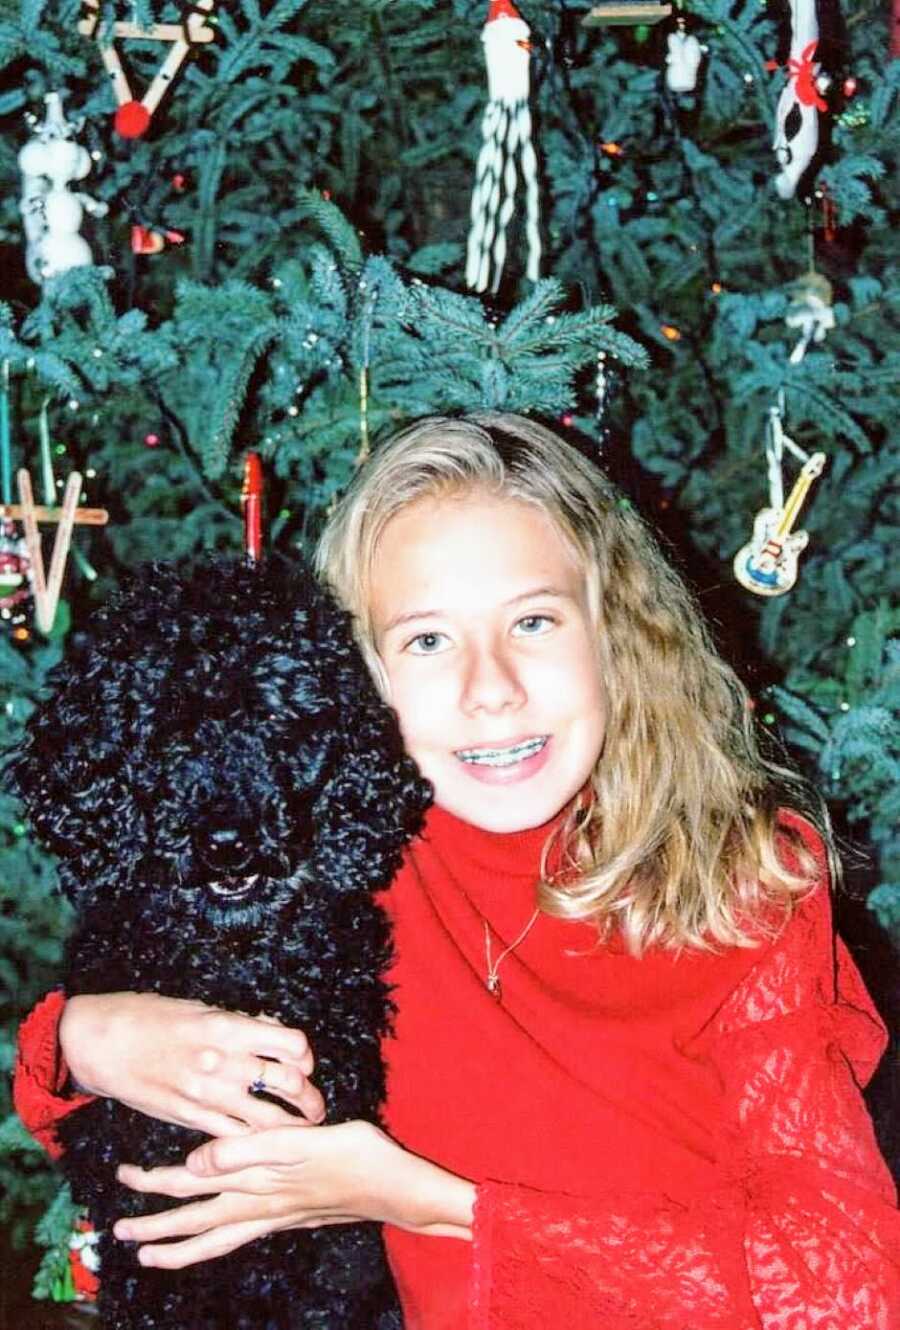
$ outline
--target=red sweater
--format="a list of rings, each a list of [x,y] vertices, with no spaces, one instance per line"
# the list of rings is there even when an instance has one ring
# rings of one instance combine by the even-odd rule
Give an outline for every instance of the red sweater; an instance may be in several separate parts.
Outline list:
[[[386,1229],[389,1255],[402,1294],[407,1330],[871,1330],[900,1329],[900,1225],[895,1194],[859,1093],[883,1051],[883,1029],[844,946],[832,934],[825,876],[773,945],[718,953],[652,951],[638,961],[615,945],[598,948],[594,929],[541,917],[501,967],[502,1005],[486,991],[484,920],[490,925],[494,960],[530,918],[544,828],[514,836],[481,832],[435,808],[387,896],[395,930],[397,1029],[388,1043],[388,1128],[403,1144],[478,1183],[473,1244]],[[23,1026],[16,1104],[27,1125],[51,1144],[53,1122],[73,1104],[51,1096],[60,1076],[55,1043],[56,999]],[[808,829],[792,818],[821,860],[821,848]]]

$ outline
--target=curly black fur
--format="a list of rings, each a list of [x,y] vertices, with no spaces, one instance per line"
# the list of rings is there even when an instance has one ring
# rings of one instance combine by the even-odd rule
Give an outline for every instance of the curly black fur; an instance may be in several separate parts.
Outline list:
[[[7,770],[38,834],[59,860],[59,884],[78,912],[63,979],[70,994],[136,990],[197,999],[230,1009],[274,1015],[309,1034],[330,1121],[377,1117],[385,1088],[379,1044],[390,1023],[390,1000],[382,977],[391,952],[388,924],[373,894],[391,881],[406,841],[416,832],[431,792],[402,748],[395,717],[378,697],[343,615],[308,574],[219,560],[186,577],[165,564],[151,564],[98,613],[52,678],[53,694],[30,719],[26,741]],[[132,1246],[115,1241],[108,1232],[114,1218],[168,1207],[176,1202],[135,1194],[114,1181],[118,1161],[152,1166],[177,1162],[204,1137],[102,1099],[72,1114],[62,1125],[63,1168],[101,1234],[101,1317],[108,1330],[366,1330],[400,1323],[377,1226],[360,1224],[278,1234],[251,1244],[216,1264],[168,1272],[138,1267]]]

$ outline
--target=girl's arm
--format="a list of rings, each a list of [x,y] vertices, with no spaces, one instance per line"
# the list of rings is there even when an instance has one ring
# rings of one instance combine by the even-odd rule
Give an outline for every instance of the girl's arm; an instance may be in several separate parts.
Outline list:
[[[297,1123],[292,1114],[247,1093],[265,1058],[265,1084],[283,1100],[296,1106],[308,1121],[320,1121],[325,1110],[321,1095],[308,1079],[313,1071],[313,1058],[304,1035],[268,1018],[225,1012],[194,1002],[148,994],[123,993],[70,997],[55,990],[38,1004],[20,1028],[14,1086],[14,1105],[25,1125],[52,1154],[58,1154],[55,1126],[65,1116],[98,1095],[115,1098],[151,1116],[223,1137],[252,1129]]]
[[[65,996],[60,990],[53,990],[37,1003],[19,1028],[13,1082],[13,1098],[14,1108],[27,1129],[53,1158],[58,1158],[61,1150],[56,1134],[57,1124],[70,1113],[93,1099],[92,1095],[79,1092],[72,1084],[67,1064],[60,1045],[59,1028],[66,1001]]]
[[[821,888],[799,907],[791,922],[685,1053],[713,1064],[722,1082],[725,1107],[717,1146],[719,1180],[709,1191],[685,1201],[654,1194],[611,1195],[588,1201],[499,1182],[474,1185],[408,1153],[365,1123],[275,1131],[207,1143],[182,1167],[147,1172],[126,1166],[119,1178],[134,1188],[176,1197],[214,1197],[116,1226],[117,1235],[143,1243],[142,1261],[171,1268],[217,1256],[275,1229],[375,1217],[426,1234],[468,1237],[472,1228],[474,1281],[470,1330],[546,1330],[546,1326],[639,1330],[900,1330],[900,1214],[858,1087],[870,1076],[883,1048],[883,1030],[844,946],[833,947],[827,890]]]
[[[686,1053],[713,1064],[724,1088],[726,1110],[717,1144],[719,1185],[685,1204],[657,1195],[613,1195],[592,1203],[498,1183],[479,1186],[474,1219],[474,1311],[469,1330],[536,1330],[547,1325],[602,1326],[608,1330],[786,1330],[900,1330],[900,1223],[894,1187],[879,1152],[859,1088],[869,1079],[884,1048],[883,1029],[846,949],[833,939],[828,892],[824,885],[803,903],[777,943],[769,948]]]

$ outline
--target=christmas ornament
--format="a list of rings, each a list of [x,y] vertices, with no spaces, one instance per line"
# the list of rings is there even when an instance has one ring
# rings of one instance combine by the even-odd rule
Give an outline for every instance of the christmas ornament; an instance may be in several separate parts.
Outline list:
[[[755,519],[752,538],[736,554],[733,563],[735,577],[745,589],[763,597],[777,597],[789,591],[796,582],[799,555],[807,546],[809,537],[806,531],[793,529],[813,481],[821,474],[827,461],[825,453],[807,454],[782,431],[782,402],[770,409],[765,446],[769,481],[769,505],[759,511]],[[782,460],[785,447],[803,461],[802,469],[786,501],[783,488]]]
[[[25,606],[31,595],[29,580],[30,567],[25,540],[19,533],[14,522],[3,518],[0,522],[0,618],[5,626],[13,627],[26,621]]]
[[[582,20],[582,24],[587,27],[600,26],[634,25],[639,26],[654,24],[669,16],[673,7],[669,4],[656,3],[651,0],[614,0],[613,2],[600,4],[592,7]]]
[[[207,22],[216,0],[196,0],[189,6],[181,23],[156,23],[145,29],[133,22],[117,21],[111,25],[112,40],[108,40],[110,28],[98,27],[100,16],[100,0],[82,0],[85,16],[79,21],[78,30],[83,36],[92,37],[96,34],[103,62],[111,79],[118,106],[114,122],[116,132],[123,138],[137,138],[145,134],[151,123],[152,117],[194,45],[214,41],[215,34]],[[141,99],[135,100],[116,45],[116,39],[134,39],[169,44],[171,49]]]
[[[788,80],[781,93],[776,109],[776,128],[773,147],[780,170],[775,179],[775,188],[781,198],[786,199],[793,197],[799,181],[812,161],[818,146],[818,111],[826,111],[827,105],[820,94],[827,85],[827,81],[820,73],[820,67],[814,60],[819,34],[815,0],[791,0],[791,32]]]
[[[82,125],[66,121],[60,93],[45,94],[46,117],[40,124],[32,117],[32,137],[19,152],[18,160],[22,176],[21,210],[26,238],[26,269],[30,277],[39,284],[75,267],[92,265],[93,260],[89,245],[79,233],[85,210],[94,216],[104,216],[108,206],[83,192],[73,193],[67,188],[71,182],[84,179],[91,171],[91,154],[73,138]]]
[[[244,552],[248,560],[254,563],[258,562],[262,555],[262,505],[264,489],[264,480],[261,460],[258,453],[251,451],[247,455],[245,460],[241,496],[241,505],[244,528]]]
[[[531,117],[529,107],[530,30],[511,0],[490,0],[488,15],[482,34],[488,78],[488,101],[482,121],[483,143],[477,164],[468,241],[466,275],[467,286],[477,291],[497,291],[506,256],[506,231],[513,214],[518,178],[515,159],[519,157],[526,190],[526,232],[528,244],[527,278],[538,280],[541,249],[538,225],[537,161],[531,141]]]
[[[826,185],[822,184],[815,190],[815,198],[820,201],[822,208],[823,235],[826,242],[830,243],[835,240],[838,226],[837,209],[835,204]]]
[[[84,510],[78,508],[78,500],[81,492],[82,480],[80,473],[73,471],[66,482],[62,507],[58,509],[39,508],[34,504],[31,479],[27,470],[23,468],[17,474],[20,502],[17,508],[0,510],[0,516],[21,516],[29,562],[38,628],[46,635],[51,632],[56,614],[74,524],[80,520],[95,525],[104,525],[109,518],[105,510]],[[54,542],[49,573],[45,572],[38,521],[59,523]]]
[[[699,66],[702,58],[703,48],[695,35],[686,33],[683,18],[678,17],[676,30],[669,33],[667,38],[666,73],[666,84],[671,91],[678,93],[692,93],[696,87]]]
[[[72,1289],[72,1300],[79,1301],[92,1302],[96,1301],[99,1289],[98,1273],[100,1268],[99,1247],[99,1235],[88,1218],[84,1217],[78,1219],[69,1239],[69,1267]]]
[[[185,236],[178,231],[134,224],[131,229],[131,248],[133,253],[145,255],[159,253],[165,248],[167,242],[174,245],[184,244]]]
[[[791,289],[789,309],[785,317],[785,324],[790,328],[800,330],[800,338],[789,356],[789,363],[797,364],[802,361],[811,342],[820,343],[825,339],[826,335],[836,324],[832,305],[832,288],[827,279],[814,268],[799,277]]]
[[[0,368],[0,498],[5,505],[12,502],[12,465],[10,411],[10,364],[8,359],[4,359]]]

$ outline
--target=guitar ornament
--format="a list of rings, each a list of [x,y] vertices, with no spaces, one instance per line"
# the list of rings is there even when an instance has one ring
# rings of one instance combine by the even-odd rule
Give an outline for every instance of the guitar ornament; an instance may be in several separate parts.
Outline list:
[[[769,597],[784,595],[796,582],[799,553],[806,547],[809,537],[806,531],[791,532],[813,481],[822,473],[826,462],[826,454],[817,451],[806,461],[783,508],[767,507],[759,511],[755,519],[752,539],[737,552],[733,564],[735,576],[742,586],[755,594]]]

